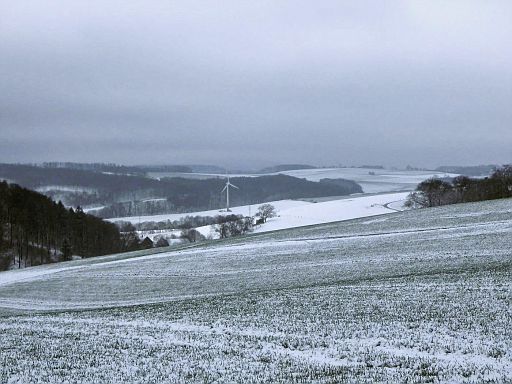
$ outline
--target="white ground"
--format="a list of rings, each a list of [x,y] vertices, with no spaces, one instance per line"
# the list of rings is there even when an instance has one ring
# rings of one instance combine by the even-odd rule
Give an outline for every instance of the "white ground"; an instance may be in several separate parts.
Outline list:
[[[262,234],[180,248],[102,257],[0,273],[0,382],[26,383],[97,382],[339,383],[408,382],[512,383],[512,199],[412,211]]]
[[[125,217],[106,219],[111,222],[122,221],[128,221],[133,223],[153,221],[158,222],[170,220],[171,221],[175,221],[187,216],[208,216],[212,217],[220,215],[224,216],[230,214],[244,215],[245,216],[254,215],[259,205],[248,205],[246,206],[232,207],[230,212],[226,212],[226,209],[218,210],[212,210],[186,213],[168,214],[144,216],[139,216]],[[298,200],[280,200],[280,201],[269,202],[276,207],[277,210],[282,210],[300,206],[311,205],[311,203]]]
[[[278,210],[278,217],[271,219],[266,223],[255,229],[255,232],[265,232],[274,230],[291,228],[309,225],[319,224],[384,214],[396,211],[396,209],[387,208],[385,204],[395,202],[399,208],[403,204],[408,194],[408,192],[368,196],[360,196],[343,199],[324,202],[312,203],[308,203],[298,206],[286,208]]]
[[[92,188],[76,186],[53,185],[48,185],[46,186],[42,186],[35,189],[37,192],[44,193],[50,191],[75,192],[87,192],[92,193],[96,191],[96,189]]]
[[[458,175],[439,172],[425,171],[400,171],[377,169],[349,168],[327,168],[325,169],[317,169],[299,170],[280,172],[283,174],[306,179],[310,181],[318,181],[324,178],[342,178],[352,180],[361,185],[365,193],[374,193],[406,191],[412,191],[420,182],[432,177],[454,177]],[[376,174],[370,176],[370,171]]]
[[[254,232],[258,233],[304,226],[352,219],[390,213],[403,209],[403,204],[408,194],[407,192],[364,196],[355,196],[342,198],[335,200],[315,203],[299,200],[285,200],[270,202],[277,210],[278,216],[255,228]],[[156,222],[169,220],[173,221],[189,215],[194,216],[211,216],[231,214],[238,214],[246,216],[254,215],[259,205],[233,207],[229,213],[224,210],[217,210],[180,214],[168,214],[151,216],[131,217],[109,219],[109,221],[129,221],[133,223],[152,221]],[[204,226],[196,229],[206,237],[216,238],[217,234],[211,230],[211,226]],[[157,234],[168,237],[172,234],[180,236],[176,231],[165,231]],[[150,238],[154,237],[155,233],[151,233]],[[149,235],[145,231],[144,236]]]

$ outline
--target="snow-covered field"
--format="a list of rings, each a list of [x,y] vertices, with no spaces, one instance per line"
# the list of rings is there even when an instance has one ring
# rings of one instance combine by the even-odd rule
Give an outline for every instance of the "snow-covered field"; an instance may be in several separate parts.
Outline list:
[[[357,196],[336,200],[314,203],[307,202],[306,204],[278,210],[278,217],[268,220],[268,222],[255,229],[255,232],[265,232],[275,230],[291,228],[309,225],[320,224],[338,221],[384,214],[402,209],[401,207],[409,193],[398,193],[368,196]],[[396,203],[397,208],[387,208],[385,205],[389,203]]]
[[[97,191],[95,190],[97,189],[78,186],[53,185],[45,185],[47,186],[41,186],[34,189],[38,192],[43,193],[51,191],[73,192],[84,192],[93,193]]]
[[[208,216],[212,217],[220,215],[225,215],[234,214],[247,216],[251,215],[255,215],[257,209],[259,205],[248,205],[246,206],[232,207],[230,212],[226,212],[225,209],[219,210],[213,210],[193,212],[185,213],[167,214],[144,216],[123,217],[107,219],[107,220],[112,222],[121,221],[128,221],[133,223],[153,221],[156,222],[166,221],[168,220],[173,221],[178,220],[187,216]],[[306,206],[311,205],[311,203],[298,200],[282,200],[270,202],[279,211],[301,206]]]
[[[200,244],[171,251],[108,256],[10,272],[0,272],[0,382],[194,382],[308,382],[324,383],[347,382],[497,382],[512,382],[512,199],[404,212]]]
[[[447,177],[454,177],[459,175],[440,172],[426,171],[405,171],[378,169],[356,168],[328,168],[324,169],[310,169],[281,172],[281,173],[300,178],[304,178],[311,181],[318,181],[324,178],[333,178],[331,179],[342,178],[352,180],[361,185],[365,193],[379,193],[388,192],[411,191],[421,182],[429,178],[436,177],[442,178]]]
[[[83,208],[83,211],[86,213],[90,213],[94,211],[97,211],[106,207],[103,205],[99,205],[97,206],[91,206]]]
[[[285,229],[357,218],[384,214],[394,212],[400,209],[407,196],[407,192],[365,196],[355,196],[315,203],[310,201],[292,200],[285,200],[270,202],[276,209],[278,216],[269,220],[264,224],[254,229],[256,233],[266,232],[281,229]],[[258,205],[233,207],[230,212],[216,210],[179,214],[167,214],[151,216],[131,217],[107,219],[112,222],[121,221],[128,221],[135,223],[150,221],[160,222],[169,220],[173,221],[188,216],[213,216],[231,214],[237,214],[246,216],[255,215]],[[204,236],[216,235],[210,231],[210,226],[197,228]],[[390,203],[394,205],[389,204],[389,208],[384,205]]]

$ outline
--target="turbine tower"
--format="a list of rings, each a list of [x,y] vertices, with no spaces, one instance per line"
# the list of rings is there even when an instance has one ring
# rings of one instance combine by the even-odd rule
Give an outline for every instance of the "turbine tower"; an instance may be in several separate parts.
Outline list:
[[[226,191],[226,212],[231,212],[230,208],[229,195],[229,188],[232,187],[238,189],[240,189],[239,188],[231,183],[230,184],[229,176],[227,176],[227,181],[221,193],[225,191]]]

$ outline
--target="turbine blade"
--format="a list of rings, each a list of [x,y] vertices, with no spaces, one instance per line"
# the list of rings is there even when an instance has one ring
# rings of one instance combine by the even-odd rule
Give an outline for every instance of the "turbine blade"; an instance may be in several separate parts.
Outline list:
[[[228,185],[226,184],[227,185],[223,188],[221,192],[223,192],[227,189]]]
[[[230,186],[235,188],[238,189],[240,188],[230,183],[229,184]]]

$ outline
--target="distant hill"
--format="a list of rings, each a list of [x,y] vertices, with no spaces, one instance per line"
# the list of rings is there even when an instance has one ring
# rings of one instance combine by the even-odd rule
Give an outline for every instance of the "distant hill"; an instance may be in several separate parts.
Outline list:
[[[317,167],[309,165],[299,164],[281,164],[283,165],[278,165],[264,168],[260,170],[260,173],[274,173],[287,171],[305,169],[313,169],[317,168]]]
[[[109,173],[131,175],[137,175],[144,176],[145,173],[143,169],[133,166],[127,166],[119,165],[112,163],[85,163],[63,162],[46,162],[39,165],[35,165],[45,168],[65,168],[75,170],[84,170],[89,171]]]
[[[335,178],[337,179],[329,178],[326,178],[319,180],[320,183],[338,186],[354,191],[350,193],[363,193],[363,190],[361,186],[354,181],[341,178]]]
[[[384,169],[384,166],[380,165],[362,165],[357,168],[370,169]]]
[[[441,166],[435,169],[436,171],[448,173],[452,173],[459,174],[467,176],[488,176],[499,166],[492,164],[490,165],[466,166]]]
[[[196,165],[192,164],[187,166],[190,167],[194,173],[219,173],[221,174],[226,172],[225,168],[213,165]]]
[[[159,172],[180,173],[191,173],[193,172],[193,168],[189,166],[183,165],[150,165],[146,166],[135,166],[139,169],[147,173],[148,172]]]
[[[140,165],[136,167],[147,172],[156,172],[181,173],[202,173],[223,174],[227,171],[225,168],[214,165],[202,165],[189,164],[185,165]]]
[[[136,189],[142,185],[147,186],[156,185],[153,180],[141,175],[130,176],[111,172],[99,172],[95,170],[77,168],[59,167],[44,167],[31,165],[9,164],[0,164],[0,179],[5,179],[10,180],[27,188],[34,189],[45,186],[67,186],[82,187],[90,189],[116,191],[131,189]]]

